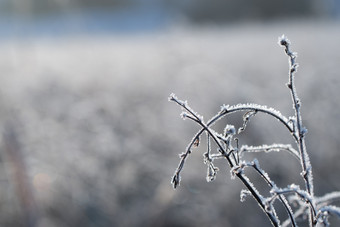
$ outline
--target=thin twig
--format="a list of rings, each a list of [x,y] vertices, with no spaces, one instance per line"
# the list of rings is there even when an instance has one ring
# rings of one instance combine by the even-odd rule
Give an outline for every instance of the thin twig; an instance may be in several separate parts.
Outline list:
[[[290,91],[293,103],[293,108],[295,112],[296,124],[297,129],[293,132],[298,138],[298,146],[300,154],[300,158],[302,169],[302,174],[305,181],[307,191],[312,198],[314,195],[312,170],[312,168],[306,148],[305,141],[305,137],[306,129],[302,125],[301,106],[301,102],[297,94],[295,84],[295,74],[297,70],[298,65],[296,61],[297,54],[290,50],[290,42],[284,35],[279,38],[279,44],[285,48],[285,52],[289,58],[289,81],[287,85]],[[312,226],[315,221],[315,217],[316,213],[312,211],[315,205],[314,201],[311,201],[310,214],[310,226]]]

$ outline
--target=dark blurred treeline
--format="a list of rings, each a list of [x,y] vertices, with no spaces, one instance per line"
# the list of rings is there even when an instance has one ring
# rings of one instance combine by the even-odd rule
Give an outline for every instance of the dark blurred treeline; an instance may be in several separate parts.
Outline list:
[[[31,0],[4,0],[0,2],[1,12],[7,14],[8,13],[16,15],[23,15],[28,14],[38,16],[51,13],[58,13],[62,12],[67,9],[68,10],[80,10],[97,8],[118,9],[125,5],[129,5],[132,0],[98,0],[94,1],[88,0]]]
[[[197,1],[192,1],[185,9],[185,14],[194,21],[201,22],[210,21],[219,22],[243,20],[262,19],[269,19],[287,17],[301,17],[323,15],[327,13],[327,8],[329,5],[329,1],[322,2],[322,7],[315,7],[318,5],[316,1],[305,0],[297,1],[291,0],[279,1],[257,0],[247,1],[249,0],[214,0],[213,3],[210,1],[199,0]]]
[[[71,10],[80,11],[98,9],[115,12],[122,10],[127,11],[132,8],[134,9],[139,8],[154,10],[171,12],[174,18],[180,17],[191,22],[199,23],[203,22],[226,22],[244,20],[254,20],[269,19],[287,17],[333,17],[339,14],[339,0],[302,0],[298,1],[290,0],[281,1],[263,0],[215,0],[211,1],[199,0],[95,0],[97,1],[89,0],[2,0],[0,3],[1,13],[6,14],[38,16],[49,14],[56,14]],[[136,11],[131,11],[132,15]]]

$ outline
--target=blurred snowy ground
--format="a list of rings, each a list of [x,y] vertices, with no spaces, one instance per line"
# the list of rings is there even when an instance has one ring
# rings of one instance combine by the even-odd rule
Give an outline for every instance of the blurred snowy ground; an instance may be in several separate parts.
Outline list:
[[[316,195],[340,189],[340,141],[339,106],[340,86],[340,26],[339,22],[319,21],[287,21],[282,22],[233,24],[222,26],[182,26],[133,35],[112,34],[69,36],[54,39],[50,37],[36,37],[5,39],[0,42],[0,73],[1,95],[0,122],[2,133],[0,164],[0,226],[27,226],[30,219],[33,226],[244,226],[271,226],[251,197],[242,204],[239,200],[239,193],[243,186],[236,180],[230,180],[229,170],[225,162],[217,162],[220,169],[216,181],[208,184],[205,180],[206,169],[202,161],[203,146],[195,151],[187,163],[182,176],[182,184],[175,192],[169,182],[179,160],[178,154],[182,152],[198,128],[192,122],[180,120],[180,108],[166,100],[173,91],[179,98],[188,100],[191,107],[207,119],[217,112],[222,104],[236,104],[240,102],[255,102],[276,108],[286,115],[292,114],[289,92],[285,85],[287,81],[288,61],[281,48],[277,44],[277,38],[285,33],[292,42],[292,48],[299,53],[298,61],[300,65],[296,80],[296,85],[303,104],[302,109],[305,124],[308,129],[307,144],[314,169]],[[256,146],[265,143],[292,143],[287,132],[276,122],[267,117],[258,115],[251,121],[241,142]],[[260,163],[282,187],[290,183],[301,183],[298,162],[289,156],[275,153],[258,156]],[[240,126],[242,115],[235,115],[224,121]],[[225,125],[218,125],[217,129],[222,130]]]

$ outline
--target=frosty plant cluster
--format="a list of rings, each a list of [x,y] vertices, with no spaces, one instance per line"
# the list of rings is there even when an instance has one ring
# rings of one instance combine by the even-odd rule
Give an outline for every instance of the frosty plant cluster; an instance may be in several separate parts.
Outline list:
[[[340,198],[340,192],[333,192],[320,197],[314,196],[314,190],[312,168],[307,151],[305,143],[306,128],[302,125],[301,106],[301,102],[297,94],[294,80],[298,65],[296,62],[297,54],[290,49],[291,42],[284,35],[279,38],[279,43],[284,49],[289,61],[289,79],[287,84],[292,100],[294,112],[293,116],[287,117],[283,115],[278,111],[270,107],[254,104],[239,104],[231,106],[227,105],[223,105],[220,111],[207,122],[189,106],[187,102],[179,99],[172,93],[168,100],[180,105],[183,111],[181,115],[182,119],[189,119],[196,123],[200,126],[200,130],[195,134],[187,147],[184,153],[180,154],[180,162],[171,181],[175,189],[180,185],[180,175],[186,160],[189,156],[195,147],[198,147],[203,136],[206,136],[207,151],[203,154],[204,162],[207,166],[207,182],[215,180],[218,169],[214,164],[214,160],[219,159],[225,159],[230,166],[232,178],[239,178],[245,187],[241,192],[241,202],[247,195],[252,195],[255,200],[265,213],[271,222],[273,226],[297,226],[297,220],[303,220],[308,223],[310,227],[319,226],[331,226],[328,219],[330,215],[336,215],[340,218],[340,208],[330,204]],[[261,167],[257,158],[250,162],[243,159],[243,154],[247,152],[270,152],[273,151],[288,152],[300,161],[301,169],[301,176],[305,182],[303,187],[295,184],[291,184],[283,188],[278,187],[275,183]],[[236,136],[244,131],[250,119],[259,114],[266,114],[278,120],[288,131],[296,143],[296,146],[281,144],[276,144],[257,146],[252,146],[244,145],[240,146]],[[222,133],[217,132],[211,127],[224,117],[237,112],[244,112],[243,119],[243,126],[236,130],[234,125],[226,125]],[[246,176],[244,170],[247,168],[252,168],[259,174],[270,187],[270,196],[266,197],[260,194],[250,179]],[[274,207],[276,200],[281,203],[287,213],[288,219],[281,222]],[[217,147],[217,152],[212,152],[212,144]],[[295,204],[294,209],[292,205]]]

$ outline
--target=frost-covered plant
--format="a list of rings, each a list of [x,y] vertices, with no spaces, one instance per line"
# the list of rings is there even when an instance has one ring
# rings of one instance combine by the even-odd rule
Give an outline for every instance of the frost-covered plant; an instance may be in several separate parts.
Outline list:
[[[232,178],[238,177],[247,189],[241,190],[241,202],[247,195],[252,195],[262,209],[270,220],[273,226],[297,226],[297,219],[304,218],[308,222],[310,227],[319,225],[330,226],[328,219],[331,214],[336,215],[340,217],[340,208],[329,204],[340,199],[340,192],[333,192],[320,197],[315,197],[314,192],[312,168],[306,148],[305,143],[305,135],[307,131],[302,123],[301,108],[301,103],[296,91],[294,80],[298,65],[296,62],[297,54],[290,49],[290,42],[284,35],[279,38],[279,45],[283,46],[286,54],[289,59],[289,80],[287,84],[293,102],[294,116],[286,117],[276,110],[263,105],[251,104],[223,105],[220,111],[207,122],[204,121],[202,117],[189,107],[188,103],[179,99],[172,93],[168,100],[176,103],[181,107],[183,111],[181,115],[182,119],[189,119],[197,123],[201,128],[194,136],[190,142],[184,153],[180,154],[180,161],[171,182],[176,189],[180,183],[180,175],[186,160],[189,156],[194,148],[200,145],[201,138],[205,133],[207,142],[207,151],[203,154],[204,158],[204,162],[207,166],[207,182],[211,181],[215,179],[218,169],[214,164],[214,159],[225,159],[228,163],[231,169]],[[305,184],[303,188],[295,184],[291,184],[283,188],[278,187],[265,171],[261,168],[257,158],[250,162],[243,159],[243,153],[248,152],[270,152],[272,151],[282,151],[289,152],[299,160],[301,165],[301,175]],[[292,145],[278,144],[255,146],[242,145],[240,148],[236,135],[242,133],[246,128],[247,124],[251,118],[260,113],[264,113],[278,120],[288,131],[296,142],[296,150]],[[222,134],[213,130],[211,127],[224,117],[235,112],[246,112],[243,116],[243,126],[236,130],[234,125],[227,124]],[[270,188],[270,196],[266,197],[260,194],[252,182],[244,173],[245,168],[252,168],[263,178]],[[289,218],[281,223],[274,206],[274,201],[280,201],[285,209]],[[218,153],[213,153],[211,146],[213,142],[216,145]],[[292,204],[297,204],[297,208],[292,209]]]

